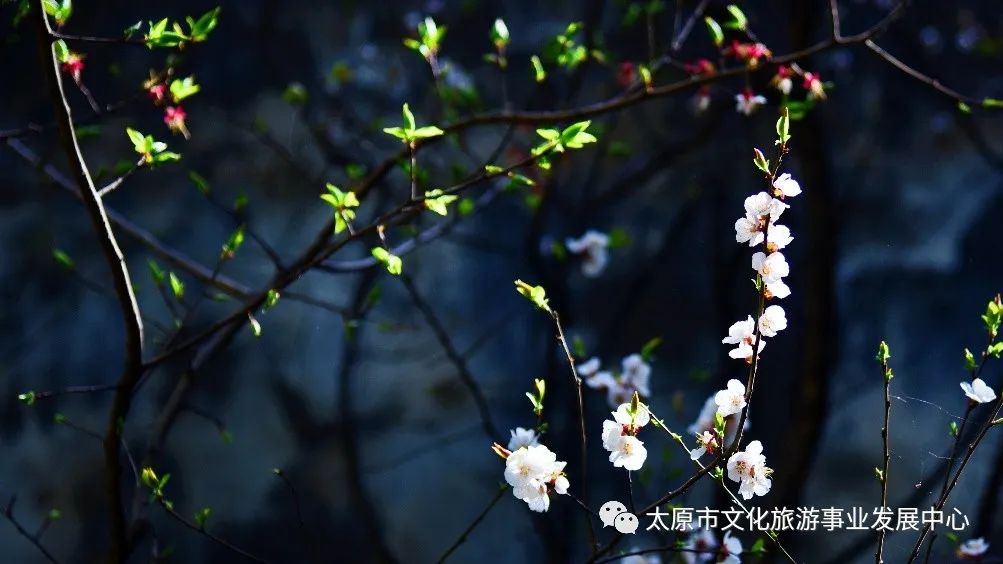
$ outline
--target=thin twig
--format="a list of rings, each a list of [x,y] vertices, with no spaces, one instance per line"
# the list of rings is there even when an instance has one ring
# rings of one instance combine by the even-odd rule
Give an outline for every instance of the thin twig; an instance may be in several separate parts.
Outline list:
[[[464,543],[472,532],[484,519],[502,497],[509,487],[503,486],[498,489],[498,491],[486,507],[481,512],[461,534],[459,538],[452,544],[438,560],[440,564],[446,561],[448,557]]]
[[[569,347],[558,313],[555,309],[548,309],[548,312],[553,320],[558,340],[562,348],[570,369],[573,385],[577,399],[576,407],[580,433],[580,443],[583,487],[582,492],[583,503],[588,506],[588,495],[587,442],[582,391],[582,380],[577,373],[574,356]],[[588,530],[593,551],[598,548],[597,538],[595,533],[593,521],[590,515],[586,515]]]
[[[263,564],[268,564],[268,561],[252,554],[213,534],[182,516],[162,498],[158,497],[158,502],[165,512],[177,521],[189,529],[196,532],[218,545],[246,559]]]
[[[419,292],[410,276],[402,273],[399,278],[409,295],[413,304],[420,311],[455,368],[461,381],[468,390],[478,409],[484,431],[492,441],[499,441],[504,438],[494,425],[488,402],[482,390],[470,371],[466,358],[461,355],[454,345],[444,325],[435,313],[430,305]]]
[[[41,530],[36,534],[32,534],[26,530],[16,518],[13,512],[16,500],[16,496],[12,496],[4,510],[4,514],[7,519],[15,528],[19,534],[37,548],[48,561],[53,564],[58,564],[58,560],[53,556],[51,552],[42,545],[39,536],[45,529]]]

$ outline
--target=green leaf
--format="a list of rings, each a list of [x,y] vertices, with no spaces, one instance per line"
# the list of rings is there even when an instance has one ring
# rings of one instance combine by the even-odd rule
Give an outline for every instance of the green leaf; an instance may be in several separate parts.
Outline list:
[[[293,82],[288,84],[282,95],[282,100],[288,104],[296,106],[301,106],[307,103],[309,99],[309,94],[306,88],[302,83],[297,82]]]
[[[231,234],[222,248],[222,258],[227,259],[231,259],[241,247],[245,239],[245,225],[241,224]]]
[[[547,312],[551,312],[545,290],[542,286],[533,286],[521,280],[516,280],[514,283],[519,294],[530,300],[537,307]]]
[[[207,521],[211,513],[211,509],[209,507],[205,507],[200,509],[195,513],[194,517],[196,525],[201,529],[204,529]]]
[[[1001,355],[1003,355],[1003,342],[998,342],[991,345],[987,348],[987,354],[994,358],[1000,358]]]
[[[198,190],[203,194],[208,194],[210,191],[210,186],[209,182],[205,178],[195,171],[189,171],[189,177]]]
[[[69,18],[72,14],[73,9],[72,4],[72,0],[64,0],[60,1],[54,0],[44,0],[43,4],[45,12],[55,20],[57,26],[62,26]]]
[[[711,17],[708,16],[703,19],[705,23],[712,40],[717,47],[722,47],[724,40],[724,34],[720,25]]]
[[[982,102],[983,107],[988,108],[1003,108],[1003,99],[985,98]]]
[[[458,205],[458,211],[460,215],[464,217],[468,216],[474,212],[476,208],[475,204],[473,200],[469,198],[463,198]]]
[[[268,311],[276,305],[280,298],[280,293],[274,289],[269,289],[262,307],[264,311]]]
[[[62,512],[56,508],[51,508],[45,517],[50,521],[56,521],[62,518]]]
[[[778,145],[785,146],[791,137],[789,133],[790,119],[788,107],[784,107],[783,111],[776,124],[776,130],[778,137],[776,143]]]
[[[534,70],[535,77],[535,81],[538,83],[542,82],[546,79],[547,75],[546,71],[544,68],[540,59],[537,55],[532,55],[530,59]]]
[[[196,20],[190,17],[185,18],[190,28],[189,34],[193,42],[201,42],[207,40],[210,33],[217,27],[219,15],[221,11],[221,7],[217,7],[205,13]]]
[[[561,134],[558,130],[554,129],[537,129],[536,132],[538,135],[548,141],[556,141],[560,138]],[[499,166],[499,171],[502,170]]]
[[[29,392],[22,393],[17,396],[19,401],[27,406],[31,406],[35,404],[37,397],[35,391],[27,391]]]
[[[140,154],[145,154],[148,150],[145,136],[136,130],[130,128],[126,129],[128,135],[134,146],[135,151]]]
[[[123,34],[126,39],[131,39],[133,35],[139,32],[143,24],[142,19],[134,24],[124,29]]]
[[[426,126],[412,130],[410,137],[413,139],[420,139],[440,136],[444,134],[443,130],[435,126]]]
[[[173,24],[171,32],[167,28],[169,23],[167,18],[165,18],[155,23],[149,21],[149,29],[144,39],[148,48],[171,48],[180,46],[189,38],[182,33],[179,25]]]
[[[252,315],[248,313],[249,326],[252,332],[255,337],[260,337],[262,333],[262,328],[260,322]]]
[[[771,174],[769,167],[769,160],[766,159],[764,154],[758,148],[754,148],[754,163],[757,168],[761,171],[766,174]]]
[[[173,99],[177,103],[195,94],[200,91],[200,86],[194,82],[194,76],[189,76],[183,79],[174,79],[171,83],[169,89]]]
[[[65,62],[69,56],[70,51],[67,45],[64,41],[60,39],[54,42],[54,47],[57,60],[61,63]]]
[[[382,247],[374,247],[371,251],[372,256],[385,266],[386,270],[393,275],[400,275],[402,272],[402,262],[401,258],[391,253]]]
[[[964,366],[966,370],[971,371],[975,370],[977,364],[976,359],[973,353],[966,347],[964,350]]]
[[[151,273],[151,275],[154,280],[155,284],[159,286],[163,284],[165,280],[167,275],[165,271],[161,268],[157,262],[152,259],[149,259],[147,264]]]
[[[504,49],[509,41],[509,31],[504,21],[500,17],[494,21],[491,31],[491,39],[492,41],[498,49]]]
[[[425,196],[424,203],[427,209],[439,215],[444,216],[448,216],[448,205],[457,200],[459,196],[450,194],[446,194],[440,189],[425,192]]]
[[[178,278],[174,272],[169,272],[168,277],[169,283],[173,294],[176,298],[180,300],[184,297],[185,289],[184,283]]]
[[[967,114],[970,114],[972,111],[971,107],[967,104],[965,102],[959,101],[957,106],[960,112]]]
[[[728,5],[727,9],[733,18],[733,21],[729,23],[729,27],[734,29],[745,30],[748,26],[748,20],[740,8],[735,5]]]
[[[750,547],[749,552],[753,554],[766,554],[765,544],[765,540],[761,537],[754,542],[754,544]]]
[[[654,337],[644,344],[640,352],[642,359],[646,362],[651,362],[653,359],[653,352],[663,343],[663,339],[660,337]]]
[[[413,132],[416,128],[416,124],[414,116],[410,109],[408,104],[404,102],[402,109],[402,115],[403,119],[404,129],[409,132]]]
[[[52,254],[53,258],[63,267],[68,270],[71,271],[75,270],[75,263],[71,257],[65,252],[59,249],[53,249]]]

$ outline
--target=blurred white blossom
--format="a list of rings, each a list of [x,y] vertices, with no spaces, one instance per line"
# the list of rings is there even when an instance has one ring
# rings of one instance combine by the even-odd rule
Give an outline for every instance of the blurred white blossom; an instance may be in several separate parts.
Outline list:
[[[569,238],[564,242],[568,250],[582,259],[582,271],[585,276],[591,278],[598,277],[605,268],[608,261],[609,236],[596,230],[588,230],[579,238]]]
[[[990,387],[980,378],[976,378],[970,383],[961,381],[960,385],[966,396],[973,402],[979,404],[991,402],[997,398],[995,391]]]
[[[522,447],[534,446],[538,444],[539,436],[534,430],[518,427],[510,431],[511,437],[507,447],[511,451],[515,451]]]

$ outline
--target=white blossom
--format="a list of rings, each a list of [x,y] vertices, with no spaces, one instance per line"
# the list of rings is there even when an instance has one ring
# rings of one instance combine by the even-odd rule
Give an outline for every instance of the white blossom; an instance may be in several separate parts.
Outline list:
[[[763,449],[761,442],[757,440],[749,443],[744,451],[737,452],[730,457],[727,462],[728,478],[740,484],[738,492],[744,499],[749,500],[755,495],[764,496],[771,489],[772,481],[769,477],[773,470],[765,466],[765,457],[762,453]]]
[[[963,557],[972,558],[980,557],[986,553],[990,545],[985,541],[984,537],[980,537],[967,540],[959,545],[958,550],[959,555]]]
[[[766,298],[774,298],[782,299],[788,297],[791,292],[789,286],[781,280],[766,283]]]
[[[759,220],[765,216],[769,216],[769,222],[776,222],[786,209],[791,206],[773,197],[768,193],[764,191],[748,197],[744,200],[744,205],[746,212],[746,217],[751,220]]]
[[[640,354],[632,354],[622,359],[622,366],[621,383],[625,386],[632,388],[637,391],[641,395],[646,397],[651,395],[649,385],[650,380],[651,366],[643,360]]]
[[[717,413],[723,417],[739,413],[747,405],[746,398],[746,389],[744,384],[734,378],[728,381],[726,389],[717,392],[715,396],[715,402],[717,406]]]
[[[785,226],[781,225],[771,224],[768,229],[767,244],[771,252],[783,249],[793,241],[793,237],[790,230]]]
[[[791,91],[793,83],[792,79],[788,77],[784,77],[776,80],[776,88],[785,95],[789,95]]]
[[[593,230],[589,230],[578,239],[570,238],[566,239],[565,244],[568,250],[582,258],[582,272],[587,277],[593,278],[599,276],[605,268],[608,261],[609,235]]]
[[[615,467],[622,467],[630,471],[635,471],[641,468],[646,459],[647,452],[642,442],[636,436],[640,428],[651,420],[646,407],[640,406],[635,414],[630,413],[631,404],[623,403],[613,414],[613,420],[606,420],[603,424],[602,440],[604,448],[610,452],[609,461],[613,463]]]
[[[762,243],[764,238],[764,235],[761,229],[759,221],[750,219],[747,217],[742,217],[737,220],[735,224],[736,238],[736,242],[741,243],[748,242],[751,248]]]
[[[793,197],[799,195],[802,191],[799,183],[788,173],[784,173],[777,178],[773,183],[775,194],[780,197]]]
[[[729,329],[729,335],[722,340],[722,344],[728,344],[737,345],[737,347],[729,351],[730,358],[751,360],[756,339],[755,332],[755,322],[750,314],[746,320],[734,323]],[[765,346],[765,340],[760,338],[758,346],[758,352],[761,352]]]
[[[783,308],[778,305],[771,305],[765,309],[759,320],[759,328],[762,335],[766,337],[772,337],[776,336],[778,332],[784,330],[787,326],[787,320]]]
[[[511,451],[515,451],[522,447],[534,446],[538,444],[539,435],[534,430],[518,427],[510,431],[511,437],[507,447]]]
[[[717,411],[717,405],[715,401],[715,395],[711,395],[706,400],[696,420],[689,426],[688,431],[690,434],[697,435],[707,431],[714,431],[715,419],[715,415]],[[733,441],[737,433],[737,419],[735,416],[725,417],[725,435],[723,444],[728,445]],[[748,430],[750,426],[750,419],[747,415],[743,429]]]
[[[534,445],[513,450],[506,460],[505,480],[513,489],[513,496],[526,502],[531,510],[537,512],[548,511],[550,502],[549,495],[551,491],[561,494],[567,493],[569,483],[563,472],[566,462],[556,460],[556,454],[543,445]]]
[[[757,107],[766,103],[767,101],[765,97],[761,95],[756,95],[750,91],[746,91],[736,95],[736,111],[747,116],[751,115],[755,111]]]
[[[967,397],[973,402],[978,404],[987,403],[995,400],[997,396],[994,390],[990,387],[980,378],[976,378],[970,383],[961,381],[960,385]]]
[[[691,460],[697,460],[708,452],[713,453],[719,445],[715,434],[710,431],[704,431],[696,435],[697,448],[691,449],[690,452],[690,456]]]
[[[752,258],[752,268],[758,272],[765,283],[769,284],[781,281],[783,277],[788,276],[790,271],[789,266],[781,252],[773,252],[768,255],[762,252],[756,252]]]
[[[727,564],[740,564],[742,560],[738,557],[743,551],[743,546],[739,539],[731,536],[731,531],[727,531],[723,537],[720,558],[717,562]]]
[[[578,365],[577,368],[578,375],[583,378],[588,378],[596,374],[600,368],[600,360],[596,357],[592,357],[587,361]]]
[[[689,552],[681,552],[683,559],[686,564],[694,564],[716,560],[716,556],[715,552],[718,547],[718,543],[713,532],[709,529],[704,527],[695,531],[689,535],[683,547]]]

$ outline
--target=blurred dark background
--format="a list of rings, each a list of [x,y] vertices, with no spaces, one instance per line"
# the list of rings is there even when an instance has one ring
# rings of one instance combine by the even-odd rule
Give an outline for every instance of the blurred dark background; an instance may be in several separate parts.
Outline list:
[[[1003,285],[999,222],[1003,181],[1003,121],[996,112],[959,113],[956,104],[859,47],[832,48],[800,62],[833,83],[828,100],[795,124],[789,169],[805,189],[783,218],[796,237],[787,251],[793,295],[783,302],[791,328],[771,342],[763,357],[749,437],[762,440],[776,476],[772,493],[753,502],[764,507],[874,507],[880,498],[872,468],[881,462],[882,376],[873,360],[878,340],[888,340],[894,357],[891,503],[919,507],[941,483],[930,479],[948,448],[948,425],[964,413],[962,349],[984,346],[979,313]],[[203,91],[186,103],[192,140],[172,137],[145,98],[95,120],[81,144],[90,167],[106,183],[118,162],[133,158],[124,127],[151,133],[184,155],[181,162],[135,175],[105,202],[160,239],[211,269],[222,244],[240,219],[288,259],[310,243],[331,212],[318,198],[326,181],[352,187],[351,169],[375,167],[399,148],[380,128],[398,123],[400,103],[409,102],[423,125],[502,107],[533,110],[574,108],[615,96],[619,63],[648,58],[646,19],[624,25],[631,2],[325,2],[227,1],[211,41],[183,52],[178,73],[196,75]],[[770,146],[777,100],[764,70],[751,79],[771,103],[748,119],[733,109],[742,79],[714,83],[710,108],[697,116],[689,91],[593,118],[600,143],[561,157],[532,193],[504,193],[442,238],[404,257],[404,271],[445,328],[490,405],[492,422],[501,431],[534,423],[524,394],[538,377],[548,378],[548,445],[567,461],[573,492],[582,488],[571,387],[548,322],[511,290],[516,277],[544,285],[571,333],[608,367],[659,335],[650,403],[680,433],[693,421],[708,395],[745,371],[719,342],[729,326],[754,308],[747,249],[734,243],[732,226],[745,196],[759,189],[750,148]],[[378,287],[379,299],[361,320],[287,298],[261,317],[262,336],[244,330],[200,371],[155,468],[173,474],[167,493],[183,515],[211,506],[210,531],[275,561],[431,561],[441,555],[492,497],[503,472],[467,387],[403,284],[380,269],[305,275],[289,291],[347,306]],[[17,496],[16,517],[32,530],[53,507],[63,514],[42,539],[62,562],[98,562],[108,540],[101,442],[53,419],[57,412],[79,427],[103,432],[110,394],[66,395],[24,407],[18,393],[115,382],[121,363],[121,323],[84,208],[8,145],[0,146],[0,350],[0,497]],[[878,39],[883,47],[917,69],[974,98],[1003,97],[1003,14],[994,0],[915,4]],[[456,561],[566,561],[583,557],[587,541],[578,508],[561,498],[541,517],[507,494],[454,556]],[[15,3],[0,4],[0,131],[52,121],[32,18],[13,28]],[[431,189],[478,168],[509,134],[498,164],[513,163],[531,147],[534,127],[478,127],[420,156]],[[830,33],[827,2],[770,0],[742,4],[759,38],[779,55],[812,44]],[[84,81],[102,104],[129,98],[166,53],[133,46],[87,44]],[[992,433],[949,504],[970,516],[973,536],[1003,540],[998,504],[1003,443]],[[78,3],[66,32],[113,37],[136,21],[200,14],[215,4],[188,0],[162,4],[110,1]],[[551,243],[590,229],[623,230],[630,244],[613,250],[609,269],[595,281],[548,252]],[[588,61],[571,73],[550,64],[547,82],[534,84],[529,58],[571,21],[580,21],[607,62]],[[218,562],[235,558],[153,509],[154,530],[133,553],[137,563],[170,546],[173,561]],[[793,533],[781,537],[801,562],[871,560],[871,532]],[[124,435],[133,451],[143,451],[159,410],[185,367],[180,361],[157,369],[138,395]],[[587,389],[592,505],[625,495],[622,476],[606,460],[597,440],[607,408],[603,396]],[[676,485],[691,471],[688,461],[651,431],[648,468],[634,487],[645,503]],[[440,56],[449,103],[443,104],[425,60],[401,44],[426,14],[448,27]],[[169,327],[171,315],[145,269],[150,249],[120,233],[146,317]],[[267,284],[274,266],[250,240],[224,273],[257,291]],[[841,2],[844,35],[863,31],[892,9],[889,0]],[[407,178],[398,170],[378,185],[359,215],[370,217],[407,193]],[[492,50],[488,29],[499,16],[511,30],[507,79],[481,57]],[[0,528],[0,560],[42,562],[36,550],[6,522]],[[66,171],[56,135],[48,131],[13,138],[40,158]],[[677,7],[670,0],[652,18],[656,54],[668,47]],[[676,59],[687,63],[714,51],[699,21]],[[233,310],[236,302],[207,300],[190,322],[193,332]],[[712,485],[702,484],[680,502],[690,507],[722,503]],[[889,536],[888,561],[900,561],[916,536],[903,532]],[[190,170],[208,179],[216,206],[193,187]],[[372,242],[340,251],[336,260],[364,259]],[[672,539],[646,532],[628,546],[654,547]],[[75,274],[51,258],[55,247],[74,258]],[[685,77],[670,65],[655,77],[659,85]],[[953,545],[940,538],[934,559],[949,560]],[[990,363],[984,379],[999,390],[1000,369]],[[84,98],[69,88],[78,115],[89,116]],[[175,268],[194,297],[204,286]],[[723,3],[711,1],[706,12],[726,20]],[[291,83],[302,84],[306,99],[289,100]],[[236,219],[227,211],[238,198],[248,201]],[[151,351],[163,344],[150,326]],[[684,20],[697,2],[681,1]]]

